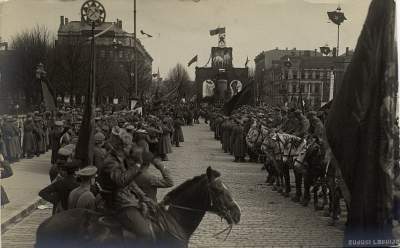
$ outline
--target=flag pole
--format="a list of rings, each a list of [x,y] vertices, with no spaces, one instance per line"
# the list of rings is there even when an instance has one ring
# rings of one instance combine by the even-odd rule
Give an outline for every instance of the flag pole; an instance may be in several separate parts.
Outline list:
[[[137,33],[136,27],[137,29],[137,15],[136,0],[134,0],[134,72],[135,90],[135,98],[139,97],[138,96],[138,83],[137,66],[137,58],[138,60],[137,51]]]

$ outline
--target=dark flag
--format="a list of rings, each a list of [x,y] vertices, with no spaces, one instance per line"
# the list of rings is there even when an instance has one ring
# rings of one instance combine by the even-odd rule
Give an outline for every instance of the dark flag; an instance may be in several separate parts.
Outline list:
[[[256,82],[252,81],[246,85],[242,90],[242,91],[237,94],[230,99],[224,106],[224,111],[226,115],[231,115],[232,111],[244,105],[254,105],[255,103],[255,95],[254,93],[255,83]]]
[[[225,27],[221,28],[217,28],[212,30],[210,30],[210,36],[213,36],[219,34],[224,34],[225,32]]]
[[[76,151],[75,158],[79,159],[82,163],[81,166],[84,167],[89,165],[93,165],[93,159],[94,137],[95,128],[96,100],[96,86],[95,77],[96,73],[95,52],[95,47],[94,38],[91,41],[91,71],[90,75],[86,100],[85,105],[84,113],[81,125],[79,131],[78,141],[76,147]]]
[[[47,111],[51,111],[56,110],[56,103],[54,95],[52,93],[51,89],[48,85],[44,80],[41,80],[42,94],[45,107]]]
[[[328,47],[327,45],[323,47],[320,47],[320,50],[322,54],[327,55],[330,53],[331,53],[331,51],[330,47]]]
[[[394,140],[396,127],[395,122],[396,114],[396,96],[398,91],[397,78],[397,54],[395,42],[395,4],[393,0],[373,0],[350,65],[346,72],[341,86],[333,101],[326,127],[328,141],[341,170],[342,174],[351,194],[351,199],[345,236],[345,246],[351,240],[384,240],[392,238],[392,187],[393,177],[391,172],[394,167]]]
[[[246,68],[249,62],[249,58],[247,57],[246,59],[245,66]]]
[[[198,55],[194,56],[188,63],[188,67],[192,66],[190,65],[193,64],[195,61],[196,63],[198,59]]]
[[[343,21],[347,20],[346,17],[345,17],[343,12],[337,11],[330,11],[332,12],[327,12],[328,16],[331,21],[337,25],[340,25]],[[338,10],[340,10],[339,8]]]

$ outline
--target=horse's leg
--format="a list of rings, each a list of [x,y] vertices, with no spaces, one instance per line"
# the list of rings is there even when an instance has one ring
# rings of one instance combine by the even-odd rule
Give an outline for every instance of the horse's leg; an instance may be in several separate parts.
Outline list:
[[[322,190],[323,194],[323,200],[322,207],[325,208],[326,204],[327,206],[329,202],[328,199],[328,187],[326,182],[326,178],[323,176]]]
[[[299,172],[295,170],[294,171],[295,178],[296,194],[292,199],[295,202],[300,202],[302,195],[302,191],[303,175]]]
[[[283,194],[286,197],[288,197],[291,190],[290,180],[290,176],[289,165],[290,164],[286,163],[283,165],[284,175],[283,173],[284,178],[285,190]]]
[[[313,186],[314,207],[315,211],[320,210],[322,209],[320,205],[319,204],[319,200],[318,196],[319,196],[318,191],[321,187],[321,184],[320,179],[317,175],[314,179],[314,188]]]
[[[310,188],[312,183],[312,179],[310,171],[307,169],[304,180],[304,194],[303,198],[302,205],[306,207],[309,203],[311,197],[310,196]]]
[[[327,198],[328,202],[327,203],[328,207],[329,208],[325,209],[323,216],[325,217],[329,217],[333,211],[333,205],[334,195],[334,191],[335,191],[333,186],[334,182],[332,182],[332,178],[328,176],[327,179]]]

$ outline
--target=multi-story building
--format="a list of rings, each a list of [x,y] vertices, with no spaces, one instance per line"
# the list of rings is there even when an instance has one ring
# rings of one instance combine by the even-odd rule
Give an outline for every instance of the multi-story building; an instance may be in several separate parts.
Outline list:
[[[99,26],[95,27],[95,34],[103,33],[95,39],[98,74],[106,72],[113,75],[98,76],[97,83],[101,84],[98,88],[98,99],[102,102],[109,102],[116,99],[120,102],[126,100],[134,95],[135,91],[134,78],[134,59],[137,59],[138,82],[139,94],[147,87],[147,84],[151,84],[152,76],[152,58],[138,39],[134,40],[134,34],[124,31],[122,25],[122,21],[117,19],[117,22],[105,22]],[[76,47],[83,46],[85,51],[88,52],[90,43],[88,39],[92,33],[91,26],[82,21],[70,21],[62,15],[60,18],[60,26],[58,30],[58,39],[55,46],[61,46],[71,44]],[[73,86],[69,93],[72,100],[82,92],[74,92]],[[136,42],[136,46],[137,56],[134,55],[135,47]],[[75,82],[69,82],[71,85]],[[66,53],[65,56],[70,56]]]
[[[351,57],[351,52],[347,49],[345,54],[339,57],[325,56],[315,50],[314,51],[300,50],[280,50],[276,49],[262,53],[256,57],[256,80],[258,84],[260,95],[263,101],[272,105],[286,105],[291,106],[296,105],[302,102],[311,108],[317,108],[323,105],[333,98],[334,93],[340,85],[343,74]]]
[[[294,48],[290,50],[289,48],[284,49],[274,48],[276,49],[261,52],[255,59],[255,80],[257,84],[258,99],[270,104],[272,103],[272,94],[271,90],[267,90],[272,87],[271,84],[273,80],[273,67],[274,61],[279,60],[285,56],[289,56],[293,57],[298,56],[303,56],[312,57],[321,56],[323,55],[315,50],[314,51],[308,50],[298,50]]]

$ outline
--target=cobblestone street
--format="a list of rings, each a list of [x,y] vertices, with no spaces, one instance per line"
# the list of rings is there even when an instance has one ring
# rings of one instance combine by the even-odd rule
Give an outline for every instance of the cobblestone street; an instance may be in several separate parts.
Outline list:
[[[217,237],[213,235],[226,228],[226,223],[221,221],[218,216],[207,214],[191,240],[190,247],[304,247],[315,246],[338,247],[342,245],[343,231],[341,227],[328,226],[328,219],[322,216],[321,212],[315,212],[311,206],[305,208],[283,197],[264,184],[266,173],[260,170],[261,165],[252,163],[234,163],[232,157],[223,153],[218,142],[213,138],[213,134],[205,124],[201,124],[190,127],[184,127],[185,141],[180,148],[174,148],[174,153],[169,156],[170,161],[166,164],[171,170],[177,185],[194,176],[204,173],[207,167],[211,166],[222,173],[222,179],[232,192],[235,199],[241,207],[242,215],[240,224],[234,227],[226,242],[224,233]],[[38,209],[26,218],[2,235],[2,247],[33,247],[35,234],[38,224],[51,214],[49,209],[43,210]],[[162,191],[158,198],[160,199],[167,191]]]

